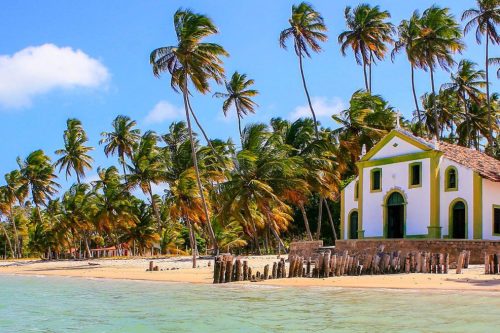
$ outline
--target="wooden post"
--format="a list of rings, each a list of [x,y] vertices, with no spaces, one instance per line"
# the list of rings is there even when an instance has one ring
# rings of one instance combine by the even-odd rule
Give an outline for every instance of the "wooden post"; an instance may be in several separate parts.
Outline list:
[[[319,256],[317,263],[318,262],[318,270],[319,276],[317,277],[322,277],[324,274],[324,252],[321,252]]]
[[[286,278],[286,266],[285,259],[283,258],[281,258],[282,264],[282,274],[281,278]]]
[[[219,278],[219,283],[224,283],[225,281],[225,272],[227,268],[227,262],[223,256],[222,263]]]
[[[273,264],[272,273],[272,279],[276,279],[277,277],[277,269],[278,265],[275,261]]]
[[[443,272],[444,274],[448,274],[449,266],[449,253],[446,253],[445,256],[445,262]]]
[[[410,273],[410,254],[407,254],[407,255],[405,259],[405,272],[406,274]]]
[[[469,265],[470,261],[471,252],[470,250],[466,250],[465,252],[465,256],[464,267],[465,268],[467,269]]]
[[[464,261],[465,254],[464,251],[461,251],[458,257],[457,262],[456,274],[461,274],[462,269]]]
[[[152,261],[150,261],[149,264],[149,271],[153,271],[154,266],[154,262]]]
[[[335,254],[331,256],[330,274],[330,276],[334,276],[337,264],[337,254],[336,256]]]
[[[269,264],[268,264],[264,266],[263,276],[263,280],[267,280],[269,276]]]
[[[307,260],[306,267],[306,277],[310,277],[311,271],[311,259],[310,256]]]
[[[250,267],[248,267],[248,279],[251,280],[255,280],[255,276],[252,275],[252,268]]]
[[[485,274],[489,274],[490,273],[489,262],[489,255],[487,254],[485,254],[484,258],[485,270]]]
[[[324,259],[324,277],[328,278],[330,275],[330,269],[331,251],[329,250],[327,251],[326,251]]]
[[[443,272],[444,274],[444,269],[443,269],[445,265],[445,257],[443,253],[440,253],[439,256],[439,260],[438,273],[442,274]]]
[[[218,255],[215,259],[214,266],[213,283],[215,284],[219,283],[219,274],[221,267],[221,260],[219,256]]]
[[[248,279],[248,263],[245,259],[243,262],[243,281],[247,281]]]
[[[236,273],[235,280],[238,281],[242,281],[243,276],[242,275],[242,264],[240,259],[237,259],[236,262]]]

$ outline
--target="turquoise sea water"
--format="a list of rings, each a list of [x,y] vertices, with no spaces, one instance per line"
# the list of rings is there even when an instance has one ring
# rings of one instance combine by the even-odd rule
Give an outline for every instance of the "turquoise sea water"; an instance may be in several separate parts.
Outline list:
[[[255,285],[245,286],[215,286],[108,280],[88,280],[75,278],[0,276],[0,333],[21,332],[191,332],[390,332],[500,332],[500,297],[499,293],[431,292],[380,290],[363,290],[320,288],[280,288]]]

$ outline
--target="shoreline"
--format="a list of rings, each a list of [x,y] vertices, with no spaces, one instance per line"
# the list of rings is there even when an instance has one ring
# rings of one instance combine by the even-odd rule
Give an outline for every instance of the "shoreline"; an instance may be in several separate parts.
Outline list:
[[[212,281],[213,267],[208,267],[208,263],[211,259],[202,258],[198,260],[198,268],[191,268],[191,262],[189,257],[172,257],[170,258],[134,258],[118,259],[68,260],[51,261],[31,260],[16,260],[0,261],[0,275],[9,276],[74,277],[78,278],[171,283],[183,283],[201,285],[213,285]],[[326,278],[288,278],[255,282],[245,281],[223,284],[223,286],[257,286],[301,288],[310,287],[352,289],[367,289],[429,291],[459,291],[464,292],[475,291],[495,293],[500,292],[500,275],[485,275],[482,266],[472,266],[459,275],[454,273],[444,274],[426,274],[422,273],[404,274],[348,276]],[[252,268],[261,270],[265,264],[269,264],[277,260],[275,256],[251,256],[244,258]],[[145,271],[149,261],[153,261],[162,270],[153,272]]]

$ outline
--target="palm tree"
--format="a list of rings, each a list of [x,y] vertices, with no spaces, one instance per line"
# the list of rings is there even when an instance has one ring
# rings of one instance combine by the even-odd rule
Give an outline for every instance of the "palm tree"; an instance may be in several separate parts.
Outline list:
[[[352,95],[348,109],[344,110],[338,115],[332,115],[333,120],[340,124],[340,127],[332,131],[332,134],[340,144],[340,153],[348,156],[346,159],[351,170],[355,171],[354,164],[358,159],[361,153],[363,144],[369,150],[390,130],[394,127],[395,120],[394,109],[381,97],[361,90],[356,92]]]
[[[420,20],[420,34],[414,41],[414,46],[415,54],[421,55],[416,59],[417,66],[425,70],[429,69],[431,81],[432,94],[436,96],[434,77],[434,72],[437,65],[448,71],[454,63],[453,56],[454,52],[460,52],[464,49],[464,45],[461,39],[461,30],[458,24],[448,8],[441,8],[437,6],[432,6],[424,11]],[[435,135],[439,138],[439,130],[438,115],[439,111],[434,104],[435,120]]]
[[[345,10],[345,17],[348,30],[341,33],[338,37],[338,41],[341,45],[341,52],[345,57],[347,48],[351,48],[354,53],[356,61],[359,65],[363,64],[363,71],[366,91],[372,92],[372,74],[371,76],[372,64],[376,59],[381,60],[384,58],[387,51],[387,44],[393,42],[392,37],[393,33],[395,33],[395,29],[393,25],[387,21],[391,16],[388,11],[381,11],[379,6],[372,7],[368,4],[361,4],[353,9],[348,6]],[[368,66],[369,72],[367,77],[367,68]]]
[[[128,167],[129,173],[126,177],[126,182],[129,189],[139,187],[145,195],[149,196],[150,202],[156,219],[158,231],[159,229],[160,231],[162,223],[159,208],[157,207],[153,192],[153,184],[157,185],[165,180],[165,174],[163,161],[157,144],[158,136],[153,132],[148,130],[141,138],[136,148],[130,157],[131,163]]]
[[[119,157],[120,163],[122,166],[124,175],[126,175],[126,165],[125,156],[131,157],[133,148],[140,137],[140,130],[135,128],[137,122],[132,120],[127,116],[119,115],[112,122],[113,132],[102,132],[100,136],[104,137],[100,140],[100,144],[105,144],[104,151],[107,156],[117,153]]]
[[[89,244],[89,239],[91,232],[93,229],[93,216],[95,208],[94,201],[94,197],[95,193],[92,192],[89,184],[75,184],[66,192],[64,194],[61,201],[61,214],[60,222],[64,223],[72,232],[74,238],[77,233],[83,234],[83,238],[88,259],[92,257]]]
[[[33,204],[34,203],[40,223],[43,222],[40,209],[40,205],[45,205],[47,200],[51,198],[51,196],[57,192],[59,185],[55,180],[54,168],[49,157],[41,150],[36,150],[28,155],[24,161],[18,157],[17,160],[20,170],[21,180],[20,191],[30,193]]]
[[[87,136],[82,126],[81,122],[77,119],[67,119],[67,128],[64,132],[63,139],[64,137],[64,149],[55,150],[55,154],[63,156],[60,159],[56,161],[55,166],[59,166],[59,173],[64,167],[66,170],[66,179],[71,175],[72,169],[75,173],[79,184],[81,183],[80,178],[85,176],[85,169],[91,169],[91,164],[94,160],[87,154],[94,148],[84,145],[88,140]]]
[[[292,219],[290,215],[291,209],[285,201],[285,193],[293,189],[306,194],[308,186],[306,182],[302,177],[305,171],[298,157],[290,156],[291,147],[284,145],[276,145],[273,141],[270,133],[265,124],[254,124],[246,127],[243,133],[243,146],[241,151],[236,154],[235,168],[231,173],[231,178],[221,185],[221,194],[224,199],[224,205],[222,209],[222,216],[235,219],[242,225],[245,233],[252,238],[256,250],[260,253],[258,235],[259,231],[268,229],[283,247],[279,232],[285,230]],[[305,188],[301,191],[297,190]]]
[[[21,257],[22,255],[22,250],[19,243],[20,242],[19,237],[18,230],[14,216],[13,209],[14,211],[14,204],[17,202],[22,205],[27,193],[25,189],[21,188],[22,182],[21,175],[19,170],[14,170],[4,175],[6,184],[0,188],[3,193],[3,200],[6,207],[9,220],[12,225],[14,236],[14,248],[16,256]]]
[[[254,113],[257,105],[251,98],[258,94],[258,91],[253,89],[247,89],[254,84],[254,79],[247,79],[247,75],[234,72],[229,82],[225,82],[227,93],[216,92],[214,96],[218,98],[224,98],[223,107],[225,117],[231,106],[235,107],[238,120],[238,127],[240,136],[240,140],[242,143],[242,136],[241,119],[249,113]]]
[[[93,219],[97,230],[102,233],[106,234],[111,238],[118,249],[122,249],[119,241],[120,233],[135,225],[137,218],[132,212],[132,207],[131,196],[124,186],[121,182],[121,178],[116,167],[113,166],[108,168],[99,168],[97,171],[99,178],[93,185],[95,214]]]
[[[305,78],[303,67],[303,56],[311,57],[310,50],[314,52],[320,52],[322,49],[319,42],[327,42],[327,35],[323,32],[327,31],[323,18],[319,12],[315,11],[311,4],[303,2],[298,5],[292,5],[292,15],[289,21],[290,27],[284,30],[280,34],[279,41],[281,48],[287,49],[286,43],[288,39],[293,38],[294,49],[299,61],[299,66],[303,85],[315,126],[316,138],[319,135],[318,126],[315,112],[312,105]]]
[[[464,27],[464,35],[476,26],[476,40],[478,44],[481,44],[481,36],[485,34],[486,43],[485,46],[485,68],[486,90],[487,105],[489,113],[488,118],[489,129],[488,142],[489,147],[493,147],[493,119],[492,115],[493,111],[490,104],[489,83],[489,42],[496,44],[500,43],[500,37],[496,30],[496,26],[500,23],[500,0],[476,0],[477,8],[472,8],[463,12],[462,20],[470,19]]]
[[[9,208],[10,204],[7,198],[6,199],[5,187],[1,187],[0,190],[0,217],[2,214],[7,215],[9,212]],[[17,256],[17,249],[13,248],[11,240],[9,235],[5,227],[5,223],[0,220],[0,225],[4,234],[5,239],[9,246],[10,252],[13,259]],[[7,258],[7,253],[4,253],[5,257]],[[14,237],[17,237],[15,233]]]
[[[458,66],[456,74],[451,74],[451,83],[443,84],[442,88],[455,94],[462,104],[464,111],[464,117],[469,120],[468,109],[471,103],[479,104],[484,95],[480,88],[482,88],[486,85],[485,78],[485,72],[482,70],[476,70],[476,64],[468,60],[461,60]],[[466,145],[470,147],[470,142]]]
[[[391,55],[392,60],[394,60],[396,54],[404,49],[411,68],[411,77],[412,91],[419,124],[422,124],[422,119],[419,105],[415,89],[415,84],[414,71],[419,55],[414,53],[414,41],[421,34],[419,25],[420,15],[416,10],[409,20],[403,20],[398,27],[398,35],[399,39],[395,42],[395,45]],[[421,136],[422,134],[422,127],[419,126]]]
[[[210,91],[209,80],[212,79],[218,83],[222,82],[224,74],[221,57],[229,55],[222,46],[214,43],[206,43],[201,41],[218,32],[211,19],[204,15],[193,13],[192,11],[178,9],[174,15],[174,25],[177,38],[177,45],[157,48],[151,52],[150,61],[153,68],[153,74],[157,77],[167,70],[171,76],[171,86],[176,91],[182,91],[186,119],[190,138],[192,154],[198,187],[211,239],[216,253],[218,249],[216,239],[212,227],[209,213],[200,176],[190,117],[190,97],[189,82],[193,85],[194,89],[204,94]]]

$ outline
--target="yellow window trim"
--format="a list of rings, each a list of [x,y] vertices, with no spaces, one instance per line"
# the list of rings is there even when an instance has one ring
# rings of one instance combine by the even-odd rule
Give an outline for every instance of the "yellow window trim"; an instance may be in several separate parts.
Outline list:
[[[370,192],[372,193],[377,192],[381,192],[382,190],[382,178],[383,180],[382,172],[382,168],[374,168],[370,170]],[[374,173],[377,171],[379,171],[380,175],[379,184],[379,189],[374,189]]]
[[[445,174],[444,181],[445,182],[444,187],[445,192],[458,191],[459,183],[459,176],[457,168],[454,166],[451,165],[447,167],[444,174]],[[449,172],[452,170],[456,171],[455,172],[455,185],[454,187],[450,187],[449,184]]]
[[[408,181],[408,188],[417,188],[422,187],[422,162],[414,162],[409,164]],[[415,165],[419,165],[419,174],[420,172],[419,179],[419,184],[415,184],[415,185],[412,184],[413,176],[413,166],[417,166]]]

